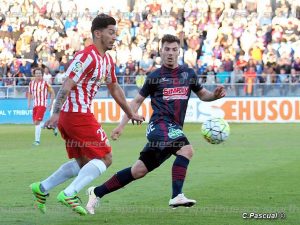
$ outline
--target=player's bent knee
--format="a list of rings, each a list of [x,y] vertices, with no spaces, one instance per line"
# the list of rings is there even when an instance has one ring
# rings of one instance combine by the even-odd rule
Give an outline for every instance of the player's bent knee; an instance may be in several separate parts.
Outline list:
[[[179,155],[181,155],[189,159],[191,159],[193,157],[194,151],[192,145],[185,145],[187,146],[183,146],[179,151],[178,150],[176,154]]]
[[[145,165],[142,161],[138,160],[132,167],[131,171],[132,173],[133,178],[135,179],[139,179],[145,176],[148,172],[148,171]]]
[[[34,121],[34,125],[39,125],[41,121]]]
[[[112,163],[112,155],[113,154],[109,153],[105,155],[104,158],[101,159],[105,164],[108,168]]]
[[[100,172],[101,175],[107,168],[106,164],[101,160],[99,159],[94,159],[90,161],[90,162],[98,168]]]

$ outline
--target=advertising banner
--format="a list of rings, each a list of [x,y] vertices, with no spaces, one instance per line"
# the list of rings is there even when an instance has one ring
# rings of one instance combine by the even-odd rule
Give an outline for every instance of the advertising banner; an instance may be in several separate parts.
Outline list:
[[[186,113],[186,117],[185,122],[202,122],[208,118],[213,117],[220,117],[225,119],[229,122],[264,123],[281,123],[300,122],[300,98],[295,97],[287,98],[282,97],[258,98],[252,97],[250,98],[225,98],[210,102],[203,102],[196,98],[190,99]],[[24,123],[32,123],[32,110],[27,108],[27,99],[6,99],[4,100],[0,100],[0,123],[15,123],[19,124]],[[92,111],[99,122],[104,123],[115,123],[119,122],[124,114],[120,107],[116,103],[113,99],[97,99],[92,102]],[[152,110],[150,99],[146,98],[140,108],[139,113],[144,115],[147,123],[153,111]],[[49,111],[47,111],[44,118],[49,118]]]
[[[25,123],[29,124],[33,123],[32,118],[32,108],[28,110],[28,103],[27,99],[2,99],[4,100],[0,100],[0,124],[6,124],[10,123],[17,124],[25,124]],[[44,120],[48,118],[49,118],[50,113],[48,109],[45,113]]]

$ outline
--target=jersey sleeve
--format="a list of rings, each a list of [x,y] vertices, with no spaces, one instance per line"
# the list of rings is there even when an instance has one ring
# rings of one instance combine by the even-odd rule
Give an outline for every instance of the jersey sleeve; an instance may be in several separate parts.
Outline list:
[[[197,76],[193,69],[190,69],[189,72],[190,75],[191,73],[190,87],[193,92],[196,93],[203,88],[202,84],[198,81],[200,81]]]
[[[107,57],[108,61],[108,66],[106,74],[106,84],[115,83],[117,82],[117,79],[115,71],[115,65],[111,56],[108,53]]]
[[[150,75],[147,76],[149,77],[147,77],[143,86],[139,92],[140,95],[146,98],[148,96],[152,94],[150,93],[152,93],[154,89],[153,84],[153,77],[152,79]]]
[[[81,54],[77,54],[71,63],[66,72],[66,77],[68,77],[74,81],[76,83],[80,82],[80,81],[86,77],[88,73],[92,70],[95,65],[95,63],[91,55],[86,53],[79,53]]]

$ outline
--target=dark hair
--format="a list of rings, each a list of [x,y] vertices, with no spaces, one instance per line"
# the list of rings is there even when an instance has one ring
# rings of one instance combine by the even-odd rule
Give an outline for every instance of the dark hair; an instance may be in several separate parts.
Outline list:
[[[106,14],[102,13],[98,15],[93,19],[92,24],[91,31],[93,36],[94,36],[93,32],[96,30],[107,28],[110,25],[116,25],[116,20],[112,17]]]
[[[167,35],[164,35],[161,41],[161,45],[162,45],[166,42],[172,43],[175,42],[179,44],[180,44],[180,41],[178,37],[170,34],[165,34]]]
[[[41,71],[42,75],[43,73],[44,72],[42,68],[37,67],[33,70],[33,74],[37,73],[35,72],[37,71]]]

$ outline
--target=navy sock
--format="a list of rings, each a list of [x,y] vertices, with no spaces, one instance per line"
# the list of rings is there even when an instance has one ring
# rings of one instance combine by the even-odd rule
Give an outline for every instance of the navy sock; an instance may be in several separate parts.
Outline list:
[[[123,187],[132,181],[135,180],[132,175],[131,172],[131,167],[130,167],[128,168],[127,168],[118,172],[103,184],[102,185],[95,188],[94,191],[95,195],[101,198],[102,197],[107,194],[111,192],[115,191]]]
[[[180,155],[178,155],[175,160],[172,167],[172,198],[176,197],[177,195],[182,193],[182,189],[184,182],[188,165],[190,160],[185,157]]]

